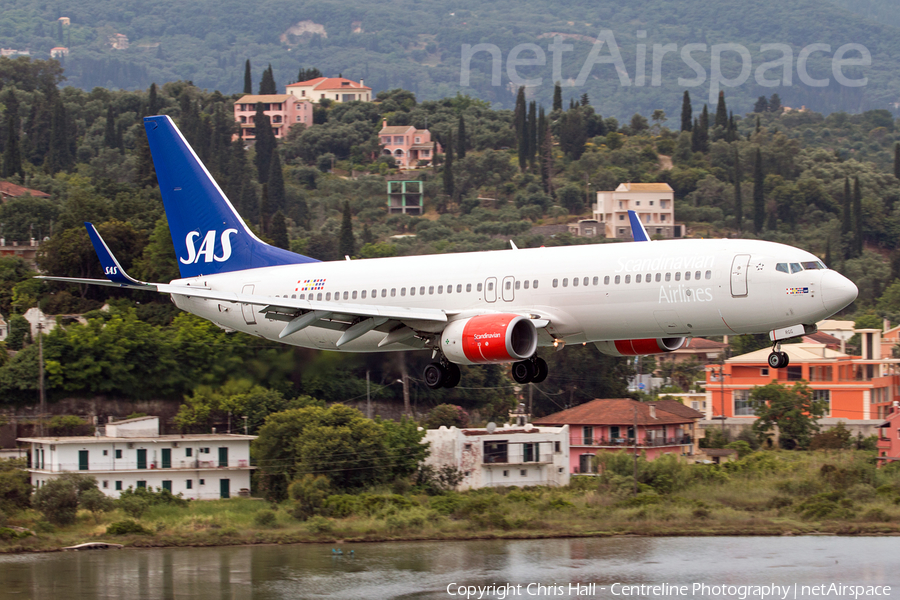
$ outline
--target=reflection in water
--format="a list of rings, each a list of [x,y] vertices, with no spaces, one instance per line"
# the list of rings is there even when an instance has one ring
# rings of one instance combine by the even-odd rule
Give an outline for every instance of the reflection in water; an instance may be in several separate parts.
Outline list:
[[[296,600],[309,598],[450,599],[448,584],[469,586],[520,585],[520,598],[577,598],[568,592],[570,584],[597,583],[597,595],[580,597],[610,598],[609,588],[613,583],[741,585],[815,585],[833,583],[894,586],[890,596],[900,596],[900,572],[895,568],[896,542],[893,538],[781,537],[777,538],[626,538],[364,544],[344,545],[345,555],[335,556],[328,545],[305,545],[104,551],[7,556],[0,556],[0,598],[26,598],[38,600],[101,599],[149,600],[181,598],[212,599]],[[527,595],[528,584],[546,586],[547,593]]]

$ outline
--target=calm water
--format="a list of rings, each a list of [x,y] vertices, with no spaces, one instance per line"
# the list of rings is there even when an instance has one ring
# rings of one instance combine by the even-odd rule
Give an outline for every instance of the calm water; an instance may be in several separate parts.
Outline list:
[[[621,584],[688,585],[688,593],[636,593],[630,598],[742,598],[760,598],[760,590],[742,589],[737,586],[787,586],[788,597],[807,598],[817,597],[812,593],[801,594],[803,585],[832,585],[893,586],[888,595],[876,598],[900,598],[900,538],[815,537],[641,538],[355,544],[343,545],[344,556],[333,556],[331,545],[311,545],[102,551],[9,556],[0,556],[0,598],[25,598],[37,600],[116,599],[134,600],[175,598],[281,600],[326,598],[357,599],[437,599],[466,598],[448,593],[448,584],[455,593],[459,586],[511,585],[515,593],[506,598],[616,598],[612,591],[622,592]],[[596,583],[596,587],[580,594],[570,590],[569,585]],[[736,586],[730,589],[694,590],[693,585]],[[824,589],[819,597],[852,599],[854,595],[826,595]],[[496,593],[481,598],[502,598]]]

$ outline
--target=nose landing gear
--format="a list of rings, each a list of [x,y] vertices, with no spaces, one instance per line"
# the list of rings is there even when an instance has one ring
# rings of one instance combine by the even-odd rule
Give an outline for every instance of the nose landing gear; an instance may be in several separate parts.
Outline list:
[[[772,352],[769,354],[767,362],[771,368],[775,369],[786,368],[789,364],[789,356],[784,352],[780,350],[780,343],[776,342],[773,346]]]

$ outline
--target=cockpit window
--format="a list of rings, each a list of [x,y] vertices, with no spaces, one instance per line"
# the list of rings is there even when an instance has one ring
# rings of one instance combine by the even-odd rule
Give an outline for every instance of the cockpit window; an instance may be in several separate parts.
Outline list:
[[[803,269],[799,263],[790,263],[791,274],[796,273],[802,271]]]
[[[820,261],[809,261],[801,263],[803,269],[808,270],[825,269],[824,264]]]
[[[776,271],[787,273],[789,273],[788,267],[788,263],[777,263],[776,266]]]

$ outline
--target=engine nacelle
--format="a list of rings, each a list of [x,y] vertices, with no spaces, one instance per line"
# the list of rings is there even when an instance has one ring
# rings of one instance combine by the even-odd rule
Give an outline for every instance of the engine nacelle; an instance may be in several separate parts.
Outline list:
[[[687,338],[683,337],[676,338],[667,338],[605,341],[594,343],[599,351],[605,354],[613,356],[628,356],[649,355],[670,352],[677,350],[683,346]]]
[[[537,349],[538,338],[535,326],[530,320],[519,315],[509,314],[485,314],[451,322],[444,329],[441,339],[441,349],[448,360],[457,364],[484,364],[517,362],[531,357]]]

